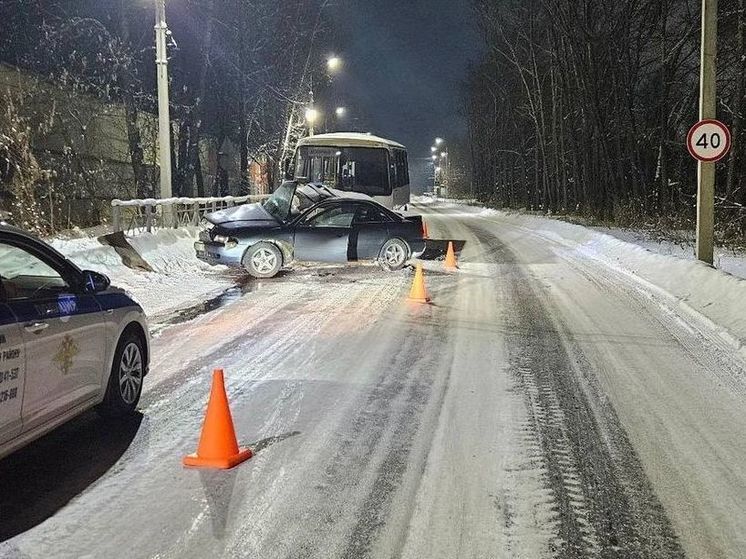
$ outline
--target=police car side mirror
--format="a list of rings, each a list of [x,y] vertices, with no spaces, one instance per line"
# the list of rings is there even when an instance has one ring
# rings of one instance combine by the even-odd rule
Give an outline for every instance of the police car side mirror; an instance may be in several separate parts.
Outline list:
[[[85,286],[85,291],[91,293],[96,293],[104,291],[110,287],[111,281],[106,275],[93,271],[83,271]]]

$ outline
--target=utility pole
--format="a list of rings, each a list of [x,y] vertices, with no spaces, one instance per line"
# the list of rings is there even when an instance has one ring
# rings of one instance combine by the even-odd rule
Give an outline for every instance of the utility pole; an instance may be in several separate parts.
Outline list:
[[[446,158],[445,172],[446,196],[449,197],[450,195],[450,189],[452,185],[451,168],[451,162],[450,153],[448,149],[446,149],[446,153],[445,160]]]
[[[701,68],[700,73],[700,120],[716,119],[716,65],[717,43],[717,0],[702,0]],[[713,261],[714,217],[714,196],[716,163],[699,161],[698,167],[697,215],[696,242],[696,258],[711,265]]]
[[[169,98],[167,40],[168,32],[165,9],[165,0],[155,0],[156,8],[156,21],[155,25],[156,39],[156,56],[158,95],[160,174],[160,198],[172,198],[172,179],[171,156]],[[170,215],[164,215],[166,222],[170,222]],[[170,214],[170,208],[163,210]]]

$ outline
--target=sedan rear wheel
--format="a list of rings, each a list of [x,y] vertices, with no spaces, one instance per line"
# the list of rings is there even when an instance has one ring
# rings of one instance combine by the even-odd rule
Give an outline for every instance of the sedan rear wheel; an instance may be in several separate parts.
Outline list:
[[[395,271],[403,268],[410,254],[409,245],[400,239],[391,239],[383,245],[379,258],[379,262],[384,269],[391,271]]]
[[[276,275],[280,270],[282,266],[282,255],[279,249],[271,243],[261,242],[248,249],[244,257],[243,264],[248,273],[253,276],[259,278],[270,278]]]

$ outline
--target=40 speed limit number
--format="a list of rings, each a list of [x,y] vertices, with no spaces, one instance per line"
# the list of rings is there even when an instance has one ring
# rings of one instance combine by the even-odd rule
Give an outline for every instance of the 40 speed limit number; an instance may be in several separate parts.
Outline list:
[[[723,158],[728,152],[731,146],[731,137],[730,132],[724,124],[716,120],[702,120],[693,126],[690,130],[687,137],[687,146],[690,153],[694,158],[702,162],[716,162]]]

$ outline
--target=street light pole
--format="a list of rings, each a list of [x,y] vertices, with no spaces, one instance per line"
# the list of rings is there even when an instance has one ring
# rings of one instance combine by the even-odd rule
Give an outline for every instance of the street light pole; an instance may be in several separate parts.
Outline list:
[[[717,42],[717,0],[702,0],[701,66],[700,71],[700,100],[699,115],[701,120],[716,118],[716,64]],[[712,265],[713,261],[714,215],[714,196],[716,163],[699,161],[698,167],[697,215],[696,240],[696,258]]]
[[[313,79],[313,74],[312,72],[309,78],[310,84],[310,89],[309,93],[310,97],[310,109],[306,109],[306,118],[308,125],[308,132],[309,136],[314,136],[315,131],[314,128],[314,124],[316,113],[314,109],[313,109],[315,101]],[[314,115],[309,118],[312,113]]]
[[[444,169],[442,183],[444,187],[446,192],[445,196],[448,197],[450,186],[450,155],[447,149],[441,153],[441,165]]]
[[[155,0],[156,8],[156,22],[155,26],[156,38],[156,53],[159,123],[160,182],[160,198],[172,198],[172,181],[169,102],[168,69],[167,38],[168,30],[166,22],[165,0]]]

